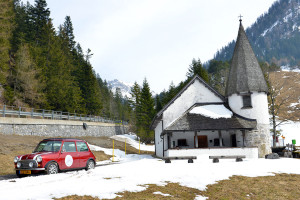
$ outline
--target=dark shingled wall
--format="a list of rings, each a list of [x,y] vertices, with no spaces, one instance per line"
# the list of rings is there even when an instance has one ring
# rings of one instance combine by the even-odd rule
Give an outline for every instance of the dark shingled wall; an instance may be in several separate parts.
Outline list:
[[[261,69],[247,37],[243,27],[241,23],[240,24],[237,40],[232,59],[232,63],[230,69],[226,91],[226,97],[236,93],[251,92],[251,91],[264,92],[268,92],[268,88]]]

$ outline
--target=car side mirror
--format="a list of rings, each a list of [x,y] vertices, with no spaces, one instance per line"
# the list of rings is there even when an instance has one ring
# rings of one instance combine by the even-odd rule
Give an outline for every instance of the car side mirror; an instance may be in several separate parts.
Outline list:
[[[66,151],[67,150],[63,149],[62,148],[61,153],[65,153]]]

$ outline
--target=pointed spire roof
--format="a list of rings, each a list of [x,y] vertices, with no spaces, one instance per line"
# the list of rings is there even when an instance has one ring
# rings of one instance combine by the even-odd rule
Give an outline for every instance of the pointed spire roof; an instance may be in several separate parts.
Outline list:
[[[261,69],[259,65],[256,57],[249,42],[242,24],[242,20],[240,18],[240,25],[235,47],[232,59],[228,80],[226,87],[226,95],[227,97],[235,93],[240,93],[256,91],[259,92],[268,92],[268,88]]]

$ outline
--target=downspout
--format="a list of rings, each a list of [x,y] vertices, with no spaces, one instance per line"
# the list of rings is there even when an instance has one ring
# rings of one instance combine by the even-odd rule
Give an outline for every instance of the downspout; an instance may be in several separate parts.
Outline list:
[[[164,134],[163,136],[163,158],[164,156]],[[162,134],[163,132],[163,119],[162,121]]]

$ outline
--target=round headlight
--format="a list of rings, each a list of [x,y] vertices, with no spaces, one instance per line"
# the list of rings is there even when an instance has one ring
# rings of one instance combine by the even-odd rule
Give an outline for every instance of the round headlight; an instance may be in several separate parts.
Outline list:
[[[14,162],[17,163],[19,161],[19,157],[16,156],[14,159]]]
[[[19,161],[17,164],[17,168],[20,168],[21,167],[21,163]]]
[[[42,157],[41,156],[37,156],[36,160],[37,162],[41,162],[42,161]]]
[[[34,167],[33,166],[33,162],[30,162],[29,165],[30,168]]]

